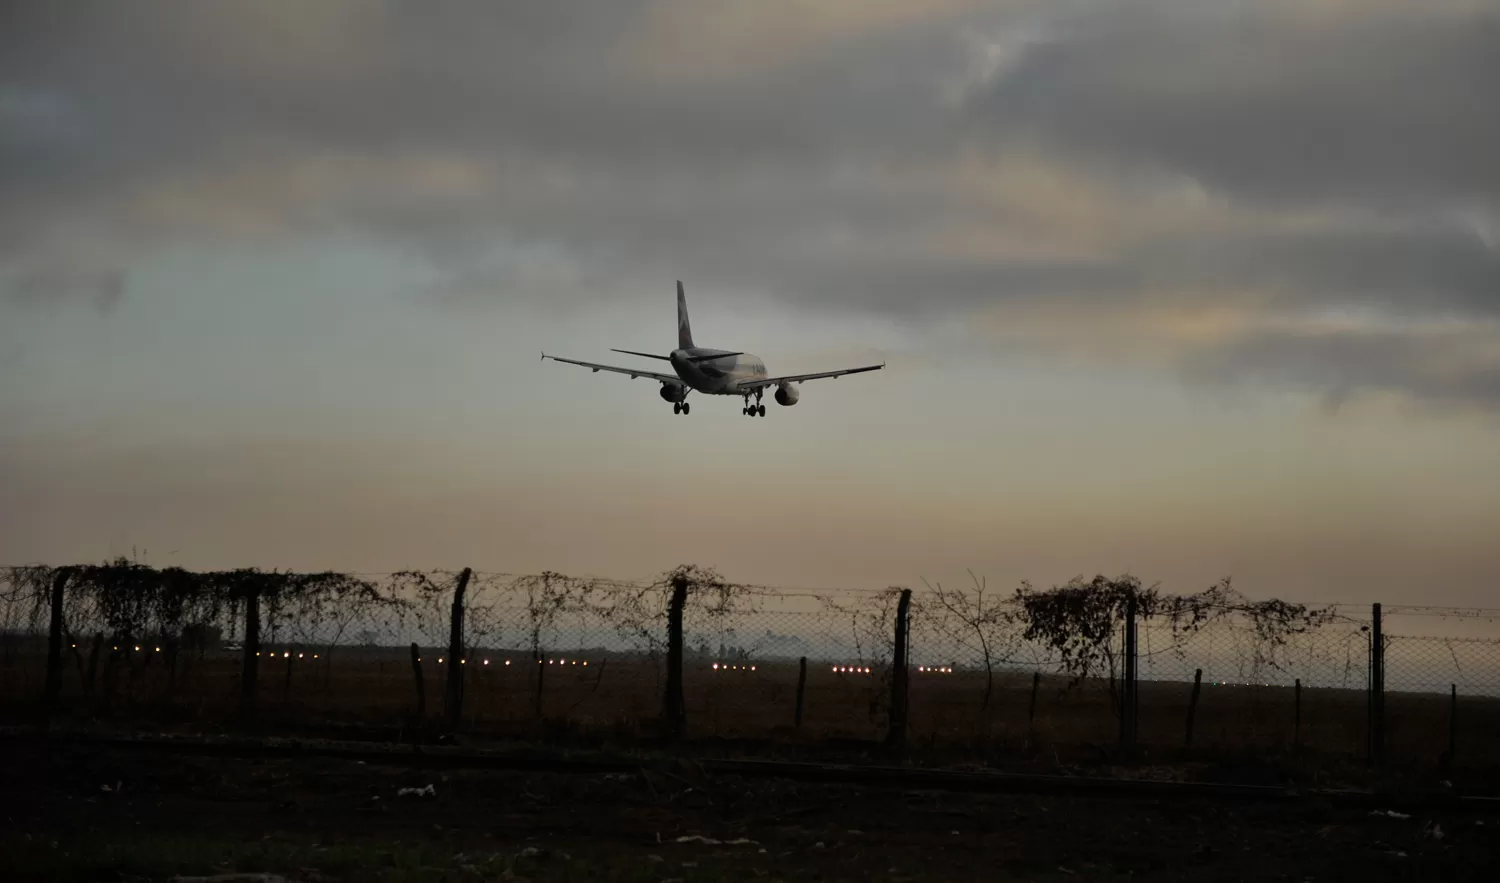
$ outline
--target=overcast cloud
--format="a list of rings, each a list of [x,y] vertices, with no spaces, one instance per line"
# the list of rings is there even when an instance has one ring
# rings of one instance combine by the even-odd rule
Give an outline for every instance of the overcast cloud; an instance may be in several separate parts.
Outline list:
[[[1493,3],[1281,2],[1214,4],[1161,0],[1143,4],[871,2],[737,5],[604,0],[575,3],[8,3],[0,21],[0,282],[11,305],[112,305],[128,297],[131,266],[150,251],[179,245],[272,242],[323,234],[364,237],[431,265],[435,281],[410,293],[439,309],[534,302],[582,310],[599,297],[655,298],[674,277],[823,310],[886,314],[911,323],[981,315],[1005,329],[995,343],[1051,347],[1067,336],[1107,359],[1149,352],[1189,381],[1314,391],[1338,401],[1365,390],[1458,407],[1500,408],[1500,119],[1492,92],[1500,77],[1500,7]]]

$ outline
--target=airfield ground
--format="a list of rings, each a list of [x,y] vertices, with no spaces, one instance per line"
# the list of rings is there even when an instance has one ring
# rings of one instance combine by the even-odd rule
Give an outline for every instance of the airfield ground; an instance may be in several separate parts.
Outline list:
[[[1131,879],[1136,880],[1492,880],[1500,847],[1500,815],[1415,812],[1407,819],[1372,814],[1368,805],[1305,800],[1258,802],[1201,799],[945,793],[707,775],[691,763],[652,765],[633,773],[596,774],[411,769],[350,760],[217,758],[30,744],[10,746],[0,779],[5,879],[20,881],[155,881],[185,875],[267,872],[302,881],[682,881],[902,881]],[[432,794],[400,796],[401,789],[430,786]]]

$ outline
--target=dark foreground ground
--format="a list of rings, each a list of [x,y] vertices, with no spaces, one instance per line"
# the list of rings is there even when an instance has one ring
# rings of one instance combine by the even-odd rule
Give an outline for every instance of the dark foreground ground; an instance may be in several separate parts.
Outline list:
[[[659,764],[632,774],[423,771],[341,760],[223,759],[30,746],[10,748],[0,765],[0,878],[16,881],[155,881],[185,875],[274,872],[299,881],[745,881],[1192,880],[1493,880],[1500,846],[1500,816],[1416,814],[1407,819],[1372,815],[1369,807],[1312,801],[1256,803],[1200,799],[958,794],[708,776],[691,763]],[[431,794],[401,796],[400,789],[430,786]]]

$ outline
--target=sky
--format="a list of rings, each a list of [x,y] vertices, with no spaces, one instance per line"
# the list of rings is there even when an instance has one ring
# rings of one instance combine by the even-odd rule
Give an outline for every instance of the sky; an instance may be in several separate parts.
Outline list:
[[[1128,5],[1070,0],[731,2],[134,2],[62,4],[5,3],[0,27],[0,564],[90,562],[125,554],[162,567],[544,570],[635,579],[694,562],[744,582],[822,588],[964,583],[970,568],[999,588],[1126,572],[1186,593],[1228,576],[1247,595],[1298,600],[1499,606],[1500,547],[1500,141],[1500,2],[1371,0],[1146,0]],[[884,372],[804,384],[799,404],[747,421],[735,399],[696,398],[691,416],[674,417],[652,383],[539,360],[541,353],[638,365],[609,347],[666,353],[675,343],[674,286],[683,280],[698,344],[755,353],[778,375],[887,361]]]

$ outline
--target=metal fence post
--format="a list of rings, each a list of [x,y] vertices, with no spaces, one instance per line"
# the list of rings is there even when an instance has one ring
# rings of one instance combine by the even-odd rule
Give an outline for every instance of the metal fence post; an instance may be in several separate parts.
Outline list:
[[[1294,685],[1294,737],[1293,744],[1294,750],[1300,750],[1301,744],[1302,700],[1302,683],[1300,678],[1296,678]]]
[[[1185,743],[1185,748],[1191,749],[1193,741],[1195,720],[1201,692],[1202,668],[1197,668],[1195,673],[1186,722]]]
[[[1450,684],[1449,731],[1449,742],[1446,757],[1445,769],[1451,770],[1456,760],[1457,699],[1456,684]]]
[[[892,699],[887,740],[888,745],[897,746],[904,744],[908,720],[909,608],[912,594],[910,589],[902,589],[896,615],[893,656]]]
[[[1134,749],[1137,735],[1137,641],[1136,627],[1137,601],[1133,594],[1127,599],[1125,625],[1124,680],[1122,694],[1120,722],[1120,746],[1126,753]]]
[[[678,573],[671,580],[672,593],[668,613],[668,641],[666,691],[663,712],[668,735],[674,738],[680,737],[685,732],[685,705],[683,675],[683,619],[688,590],[687,576]]]
[[[50,601],[50,619],[45,687],[45,705],[49,719],[60,699],[62,680],[63,611],[66,585],[70,574],[67,568],[60,568],[54,573]]]
[[[1034,671],[1028,711],[1028,739],[1034,741],[1035,735],[1035,719],[1041,675],[1039,671]]]
[[[410,660],[414,678],[417,702],[415,716],[419,725],[425,716],[426,708],[426,701],[425,680],[422,669],[420,651],[419,646],[414,642],[409,645]]]
[[[799,662],[799,673],[796,694],[795,719],[795,727],[800,729],[803,719],[807,670],[807,656],[801,656]]]
[[[1385,688],[1385,660],[1382,621],[1382,608],[1379,602],[1372,604],[1371,655],[1371,762],[1378,766],[1384,762],[1385,736],[1384,692]]]
[[[241,703],[242,714],[248,719],[254,716],[257,704],[258,688],[258,667],[260,651],[259,587],[251,585],[245,596],[245,625],[242,652]]]
[[[463,636],[465,605],[465,593],[472,574],[471,568],[465,568],[460,574],[455,588],[451,611],[450,635],[446,689],[444,700],[444,708],[447,726],[450,731],[455,730],[460,722],[463,696],[464,658],[465,650]]]

